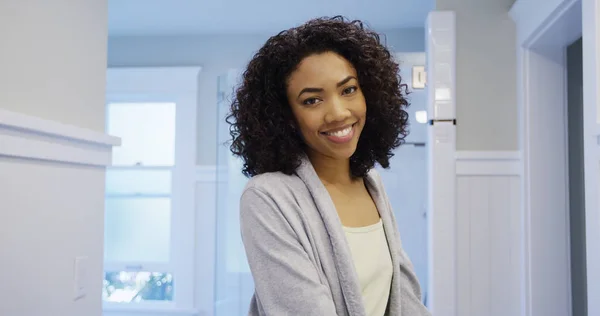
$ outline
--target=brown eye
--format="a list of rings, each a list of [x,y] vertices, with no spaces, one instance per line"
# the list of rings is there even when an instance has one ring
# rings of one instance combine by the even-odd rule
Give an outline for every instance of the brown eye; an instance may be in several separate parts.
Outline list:
[[[304,106],[305,105],[312,105],[316,104],[319,100],[316,98],[310,98],[303,101]]]
[[[351,87],[347,87],[349,88],[344,89],[343,94],[351,94],[357,91],[357,87],[353,86]]]

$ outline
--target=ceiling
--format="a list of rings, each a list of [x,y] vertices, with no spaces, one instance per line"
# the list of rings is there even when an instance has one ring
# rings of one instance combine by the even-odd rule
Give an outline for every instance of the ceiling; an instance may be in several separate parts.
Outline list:
[[[297,25],[311,18],[322,16],[342,15],[354,19],[361,19],[376,30],[385,30],[410,27],[423,27],[427,14],[434,6],[434,0],[297,0],[293,1],[263,0],[250,1],[246,0],[109,0],[109,35],[114,36],[177,35],[220,33],[252,33],[275,32]]]

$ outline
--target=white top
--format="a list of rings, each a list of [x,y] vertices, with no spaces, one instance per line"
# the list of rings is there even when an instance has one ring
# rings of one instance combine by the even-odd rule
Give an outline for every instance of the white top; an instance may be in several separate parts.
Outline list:
[[[387,307],[390,291],[393,273],[392,259],[390,253],[383,226],[381,219],[378,223],[369,226],[353,228],[349,227],[344,227],[345,234],[351,250],[355,268],[357,272],[367,316],[384,316]]]

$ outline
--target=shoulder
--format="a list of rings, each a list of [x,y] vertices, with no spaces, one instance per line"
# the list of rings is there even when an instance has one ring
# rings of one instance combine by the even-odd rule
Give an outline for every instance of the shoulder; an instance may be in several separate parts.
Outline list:
[[[366,177],[372,191],[370,192],[378,198],[382,198],[388,206],[390,208],[389,202],[389,198],[386,191],[383,179],[378,171],[374,168],[368,172]]]
[[[251,178],[244,189],[240,199],[240,223],[242,228],[263,229],[267,228],[271,231],[283,231],[287,232],[294,231],[293,227],[300,227],[302,220],[300,204],[298,202],[308,191],[301,179],[294,175],[288,175],[281,173],[265,173]]]
[[[384,191],[384,187],[382,179],[380,173],[374,168],[372,168],[367,174],[367,178],[376,188],[376,189]]]
[[[250,179],[243,190],[241,203],[244,204],[251,203],[257,198],[271,202],[280,206],[291,203],[299,196],[308,192],[302,180],[297,175],[287,175],[281,172],[273,172],[271,173],[266,173],[255,176]]]
[[[272,172],[270,173],[266,173],[254,176],[248,181],[243,191],[245,193],[249,191],[258,191],[273,197],[277,197],[285,193],[289,193],[291,189],[297,189],[303,185],[302,179],[295,175],[287,175],[281,172]]]

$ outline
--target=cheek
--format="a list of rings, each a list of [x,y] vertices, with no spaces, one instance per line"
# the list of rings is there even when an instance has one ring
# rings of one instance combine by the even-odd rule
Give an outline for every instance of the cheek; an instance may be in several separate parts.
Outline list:
[[[298,121],[298,124],[300,128],[302,134],[306,137],[310,137],[316,133],[318,133],[319,127],[320,126],[313,121],[309,120],[301,120],[303,121]]]
[[[364,117],[365,115],[366,117],[367,108],[365,104],[363,103],[364,104],[360,107],[359,111],[359,115]]]
[[[314,113],[300,109],[301,110],[293,111],[298,125],[303,134],[307,135],[312,134],[318,131],[321,125],[321,122],[317,114],[318,113]]]
[[[367,109],[366,103],[364,98],[361,98],[361,100],[357,102],[356,106],[354,108],[355,115],[359,116],[360,118],[364,118],[366,117]]]

